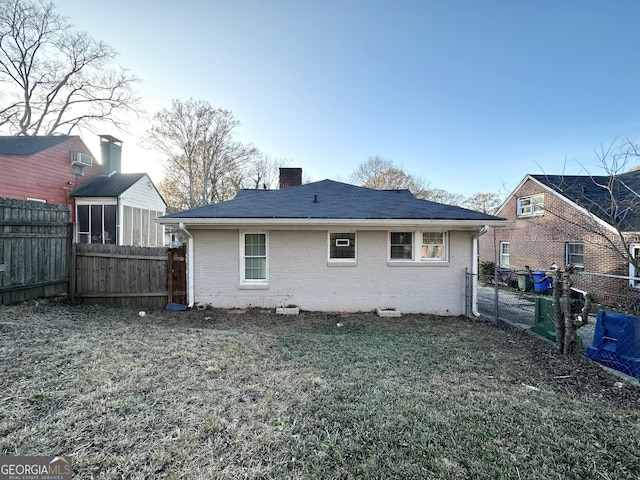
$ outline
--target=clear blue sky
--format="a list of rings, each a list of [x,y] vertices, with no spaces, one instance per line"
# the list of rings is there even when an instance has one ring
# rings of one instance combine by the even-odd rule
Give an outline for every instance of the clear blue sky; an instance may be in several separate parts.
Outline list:
[[[538,0],[534,1],[450,0],[395,1],[361,0],[262,0],[162,1],[138,0],[99,2],[91,0],[53,0],[61,14],[69,17],[75,26],[110,44],[120,52],[119,62],[141,78],[145,106],[151,113],[169,106],[172,98],[208,100],[213,106],[231,110],[241,123],[238,139],[250,142],[271,157],[291,159],[290,166],[302,167],[306,178],[314,181],[329,178],[343,181],[371,155],[382,155],[410,173],[427,179],[432,187],[466,195],[481,191],[496,192],[513,189],[526,173],[586,173],[601,173],[594,150],[620,136],[640,141],[640,37],[637,32],[640,0]],[[156,181],[161,178],[155,157],[144,162],[134,140],[124,139],[124,170],[149,172]]]

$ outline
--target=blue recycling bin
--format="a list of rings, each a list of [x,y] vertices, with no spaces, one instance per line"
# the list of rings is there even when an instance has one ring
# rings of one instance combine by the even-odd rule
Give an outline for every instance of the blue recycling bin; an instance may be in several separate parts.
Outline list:
[[[545,276],[546,276],[547,272],[545,271],[533,271],[532,273],[534,281],[534,291],[538,293],[549,293],[552,288],[552,278],[548,278],[542,281]]]

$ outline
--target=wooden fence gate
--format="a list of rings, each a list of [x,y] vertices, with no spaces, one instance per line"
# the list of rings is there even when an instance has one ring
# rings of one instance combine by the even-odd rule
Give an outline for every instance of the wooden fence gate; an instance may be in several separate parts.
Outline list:
[[[71,259],[71,244],[73,229],[71,221],[70,206],[0,198],[0,304],[5,305],[13,304],[36,298],[50,297],[68,292],[69,282],[69,266]]]
[[[95,244],[74,244],[75,276],[70,293],[71,299],[83,303],[145,308],[152,309],[164,309],[169,302],[185,304],[186,300],[186,264],[184,247],[172,249],[164,247],[141,247]]]
[[[187,305],[187,298],[186,259],[186,246],[168,249],[168,266],[167,270],[168,282],[168,302]]]

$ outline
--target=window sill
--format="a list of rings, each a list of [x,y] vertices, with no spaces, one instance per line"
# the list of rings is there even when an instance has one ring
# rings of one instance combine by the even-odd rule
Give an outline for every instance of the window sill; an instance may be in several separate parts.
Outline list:
[[[449,266],[449,261],[394,261],[390,260],[387,262],[387,266],[392,267],[445,267]]]
[[[523,214],[519,213],[517,214],[517,218],[522,218],[539,217],[544,216],[544,212],[538,212],[540,213]]]
[[[239,289],[244,290],[265,290],[269,289],[269,284],[267,283],[242,283],[239,285]]]
[[[328,261],[327,266],[330,267],[355,267],[358,265],[357,261]]]

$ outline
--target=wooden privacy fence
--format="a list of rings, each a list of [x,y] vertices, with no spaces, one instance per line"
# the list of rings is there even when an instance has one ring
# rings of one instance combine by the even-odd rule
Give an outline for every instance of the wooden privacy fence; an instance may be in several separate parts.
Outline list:
[[[75,276],[71,284],[72,288],[69,293],[72,300],[84,303],[142,307],[152,309],[164,308],[169,302],[185,304],[186,300],[186,268],[184,247],[173,249],[162,247],[141,247],[95,244],[74,244]]]
[[[186,304],[186,273],[185,248],[143,247],[91,244],[73,244],[73,229],[70,206],[0,198],[0,305],[16,304],[27,300],[68,294],[73,302],[154,308],[164,308],[168,302]]]
[[[71,212],[69,206],[0,198],[0,304],[5,305],[18,303],[26,300],[53,296],[67,293],[68,289],[72,234]]]

